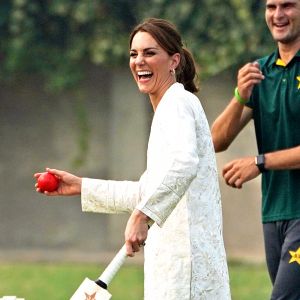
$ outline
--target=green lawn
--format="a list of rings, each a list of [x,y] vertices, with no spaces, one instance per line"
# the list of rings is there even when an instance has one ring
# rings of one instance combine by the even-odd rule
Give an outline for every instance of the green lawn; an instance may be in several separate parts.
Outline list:
[[[20,264],[10,264],[0,265],[0,297],[7,295],[14,295],[25,298],[27,300],[68,300],[86,276],[94,280],[100,272],[101,274],[101,269],[92,265],[72,264],[43,264],[39,263],[33,264]],[[230,271],[232,298],[234,300],[268,300],[271,288],[270,282],[264,265],[260,265],[242,264],[233,262],[229,264]],[[143,272],[142,267],[125,265],[120,271],[114,279],[109,288],[113,300],[141,300],[143,293]]]
[[[229,265],[230,281],[231,291],[233,300],[266,300],[270,299],[270,295],[272,287],[271,284],[266,267],[265,265],[251,264],[244,264],[236,262],[231,262]]]

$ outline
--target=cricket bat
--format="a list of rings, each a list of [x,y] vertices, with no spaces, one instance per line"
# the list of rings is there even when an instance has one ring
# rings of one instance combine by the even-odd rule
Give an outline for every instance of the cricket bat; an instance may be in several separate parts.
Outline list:
[[[107,291],[107,288],[112,279],[124,263],[127,256],[126,253],[126,246],[124,245],[119,251],[100,276],[96,281],[91,280],[85,277],[85,279],[70,299],[71,300],[107,300],[111,299],[112,295]]]

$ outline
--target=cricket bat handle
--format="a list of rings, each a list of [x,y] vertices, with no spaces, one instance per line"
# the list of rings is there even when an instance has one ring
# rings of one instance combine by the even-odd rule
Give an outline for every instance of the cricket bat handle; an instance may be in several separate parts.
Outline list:
[[[119,251],[100,276],[97,281],[100,281],[106,284],[106,285],[110,285],[109,284],[115,275],[119,270],[125,261],[126,257],[127,257],[126,250],[126,245],[124,245]]]
[[[119,270],[124,263],[127,257],[126,249],[126,245],[124,244],[122,248],[119,251],[100,276],[95,282],[100,286],[103,288],[107,289],[107,287],[113,278]],[[148,229],[150,229],[150,228],[154,222],[155,221],[151,220],[148,223]]]

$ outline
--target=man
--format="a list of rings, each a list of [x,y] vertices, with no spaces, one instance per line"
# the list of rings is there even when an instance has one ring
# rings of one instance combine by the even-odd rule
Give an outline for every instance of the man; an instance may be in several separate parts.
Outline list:
[[[212,126],[212,133],[216,152],[225,151],[238,134],[250,120],[254,120],[257,143],[259,155],[246,157],[234,160],[225,165],[223,171],[223,176],[227,184],[235,188],[242,188],[244,183],[262,174],[262,217],[267,265],[273,286],[271,299],[300,300],[300,294],[300,131],[300,0],[266,0],[265,19],[273,38],[277,43],[278,48],[274,53],[255,62],[247,64],[239,70],[234,97]]]

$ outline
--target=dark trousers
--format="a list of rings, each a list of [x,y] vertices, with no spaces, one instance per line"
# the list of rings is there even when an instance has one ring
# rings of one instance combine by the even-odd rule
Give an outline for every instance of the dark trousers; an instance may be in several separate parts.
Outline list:
[[[300,300],[300,219],[294,220],[280,221],[265,223],[263,224],[266,258],[269,274],[273,285],[273,289],[271,297],[271,300]]]

